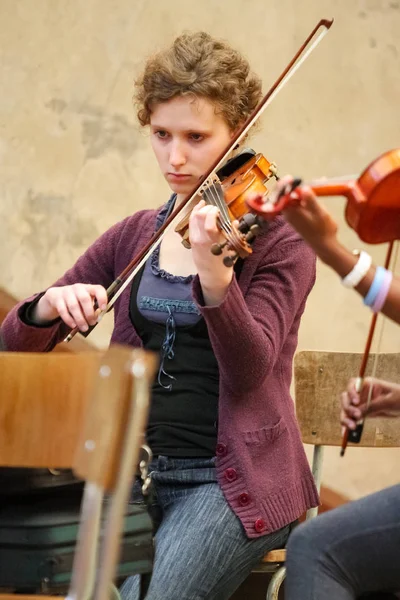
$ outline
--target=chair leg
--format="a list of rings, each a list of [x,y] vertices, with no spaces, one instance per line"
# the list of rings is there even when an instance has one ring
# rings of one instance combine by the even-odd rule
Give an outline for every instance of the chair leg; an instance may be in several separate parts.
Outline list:
[[[322,474],[323,461],[324,451],[324,446],[320,445],[314,445],[313,457],[312,472],[314,477],[315,483],[318,493],[320,493]],[[316,517],[318,514],[319,507],[314,507],[307,510],[306,520]]]
[[[278,600],[278,596],[280,588],[285,578],[286,573],[286,569],[283,565],[275,572],[269,584],[266,596],[266,600]]]
[[[132,368],[133,380],[131,392],[131,400],[129,412],[126,416],[127,423],[121,452],[119,468],[111,500],[108,508],[104,531],[104,538],[98,576],[95,589],[94,600],[109,600],[110,594],[110,584],[114,581],[117,562],[119,557],[121,533],[123,529],[124,517],[129,498],[133,475],[137,464],[139,464],[139,454],[147,421],[149,398],[150,377],[142,361],[139,356],[134,362]]]
[[[103,503],[104,493],[100,487],[93,483],[87,482],[84,488],[83,499],[82,499],[80,523],[73,564],[71,581],[66,600],[90,600],[92,597],[95,581],[98,550],[98,544]]]

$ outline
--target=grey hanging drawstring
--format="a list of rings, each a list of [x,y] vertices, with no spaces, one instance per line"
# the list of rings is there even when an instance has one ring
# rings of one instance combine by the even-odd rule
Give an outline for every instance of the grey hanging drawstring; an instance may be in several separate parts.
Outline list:
[[[172,382],[165,386],[161,381],[162,374],[172,380],[176,380],[176,378],[165,371],[164,366],[165,359],[174,359],[174,350],[173,348],[175,340],[176,334],[176,324],[173,315],[169,306],[167,305],[167,309],[169,314],[166,321],[166,332],[164,340],[161,347],[161,357],[160,366],[158,374],[158,382],[160,386],[169,391],[173,390],[172,389]]]

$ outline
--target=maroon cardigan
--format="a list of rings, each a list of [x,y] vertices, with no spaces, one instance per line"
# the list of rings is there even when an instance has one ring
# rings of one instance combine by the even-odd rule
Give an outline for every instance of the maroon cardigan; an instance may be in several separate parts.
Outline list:
[[[243,524],[248,537],[257,537],[274,531],[293,521],[309,508],[318,505],[319,499],[304,451],[295,417],[294,406],[289,391],[292,373],[292,361],[297,343],[297,332],[306,301],[315,279],[315,258],[312,252],[288,224],[278,217],[255,242],[253,254],[244,261],[239,281],[234,278],[221,305],[205,307],[198,277],[193,281],[193,294],[207,325],[212,346],[219,364],[220,378],[218,443],[216,448],[218,481],[228,502]],[[102,235],[54,285],[59,286],[78,282],[100,284],[107,288],[154,232],[157,210],[140,211],[116,224]],[[68,329],[60,320],[48,327],[27,326],[20,318],[21,309],[31,298],[13,308],[3,323],[1,333],[9,351],[49,351],[66,336]],[[114,313],[115,324],[111,342],[140,346],[141,341],[129,318],[129,286],[116,301]]]

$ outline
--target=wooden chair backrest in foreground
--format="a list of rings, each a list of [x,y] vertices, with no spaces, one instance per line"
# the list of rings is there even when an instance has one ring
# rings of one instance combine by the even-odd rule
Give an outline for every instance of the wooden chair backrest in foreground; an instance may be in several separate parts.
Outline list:
[[[0,467],[28,467],[61,469],[72,468],[76,476],[85,481],[78,538],[74,558],[70,588],[67,596],[68,600],[108,600],[115,575],[124,515],[144,436],[149,406],[149,392],[156,367],[156,361],[153,355],[142,350],[113,345],[107,352],[72,354],[0,353]],[[104,493],[110,494],[105,521],[101,557],[98,550]],[[0,600],[25,600],[28,596],[0,594]]]

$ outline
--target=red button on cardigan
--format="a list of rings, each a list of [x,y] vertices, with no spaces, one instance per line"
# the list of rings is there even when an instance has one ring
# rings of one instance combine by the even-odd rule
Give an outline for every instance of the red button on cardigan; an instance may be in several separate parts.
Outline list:
[[[225,456],[227,453],[227,449],[226,445],[222,443],[218,443],[216,447],[216,454],[219,456]]]
[[[261,533],[265,528],[265,521],[262,519],[260,518],[256,520],[254,524],[254,529],[255,527],[256,532]]]
[[[244,506],[248,505],[250,501],[250,497],[248,493],[244,492],[239,496],[239,504],[242,506]]]
[[[228,482],[232,482],[236,480],[237,478],[237,473],[235,469],[233,468],[229,468],[225,470],[224,475]]]

